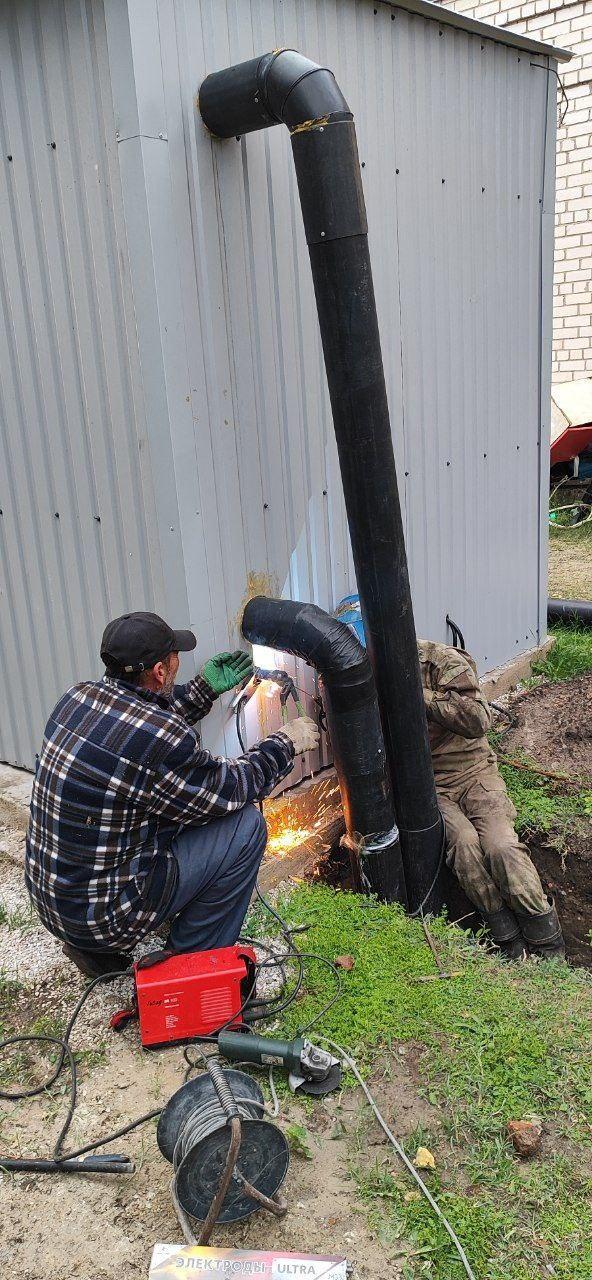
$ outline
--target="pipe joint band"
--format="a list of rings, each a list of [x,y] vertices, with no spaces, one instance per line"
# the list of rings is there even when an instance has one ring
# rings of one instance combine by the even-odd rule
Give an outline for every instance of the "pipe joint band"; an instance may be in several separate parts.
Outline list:
[[[352,117],[339,112],[340,118],[328,117],[325,125],[322,120],[312,121],[309,128],[300,128],[292,132],[291,139],[307,243],[311,245],[320,245],[333,241],[367,234],[367,221],[358,155],[355,127]]]
[[[344,834],[341,839],[342,846],[363,858],[374,855],[381,855],[387,849],[399,842],[399,831],[397,826],[393,825],[388,831],[368,834],[364,835],[358,832]]]

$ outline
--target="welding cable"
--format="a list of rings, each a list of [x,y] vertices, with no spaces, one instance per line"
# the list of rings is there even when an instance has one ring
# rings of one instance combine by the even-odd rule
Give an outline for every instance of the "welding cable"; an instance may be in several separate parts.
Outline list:
[[[489,700],[489,706],[493,708],[501,714],[507,717],[510,722],[513,723],[515,718],[511,711],[505,707],[501,703],[494,701]]]
[[[271,945],[256,938],[241,933],[239,940],[241,944],[246,944],[263,951],[267,953],[271,958],[267,960],[257,961],[255,966],[257,974],[262,970],[268,968],[277,968],[280,972],[282,983],[285,985],[287,981],[287,977],[285,969],[285,963],[289,958],[287,953],[280,954],[274,951]],[[264,1004],[265,1000],[254,1000],[249,1003],[256,1006]],[[274,999],[277,997],[270,997]]]
[[[0,1090],[0,1099],[16,1101],[34,1097],[46,1092],[58,1079],[66,1063],[70,1074],[69,1098],[66,1117],[54,1145],[51,1159],[59,1163],[79,1157],[96,1150],[127,1134],[144,1123],[160,1115],[161,1108],[146,1113],[135,1120],[103,1138],[94,1141],[72,1151],[63,1153],[62,1149],[73,1119],[77,1098],[77,1070],[75,1057],[69,1042],[76,1021],[91,992],[101,983],[124,977],[133,977],[133,969],[98,976],[84,989],[68,1021],[63,1037],[55,1037],[44,1035],[24,1035],[11,1037],[0,1041],[0,1056],[5,1050],[28,1044],[52,1044],[59,1050],[57,1063],[50,1075],[38,1085],[28,1089],[12,1090]],[[4,1165],[0,1154],[0,1170]],[[6,1156],[6,1160],[13,1158]]]
[[[460,647],[460,649],[465,650],[465,643],[463,634],[459,627],[447,613],[446,618],[446,623],[451,629],[453,636],[453,645],[455,648]]]
[[[162,1108],[154,1109],[106,1136],[64,1153],[62,1148],[72,1123],[77,1101],[77,1069],[75,1057],[69,1042],[76,1021],[89,996],[99,984],[133,976],[134,970],[130,969],[97,976],[85,987],[68,1021],[63,1037],[55,1037],[38,1034],[15,1036],[0,1041],[0,1056],[7,1050],[28,1044],[46,1044],[55,1046],[59,1051],[56,1065],[50,1075],[39,1084],[29,1089],[7,1091],[0,1089],[0,1098],[9,1101],[17,1101],[38,1096],[51,1088],[67,1064],[70,1076],[69,1097],[66,1117],[56,1140],[51,1158],[58,1163],[77,1158],[107,1145],[160,1115]],[[285,964],[294,961],[298,969],[296,980],[290,992],[261,1002],[251,1002],[254,982],[238,1011],[209,1035],[197,1037],[196,1041],[216,1044],[219,1033],[233,1024],[254,1005],[251,1021],[262,1021],[275,1017],[289,1007],[297,999],[304,981],[305,959],[312,959],[328,967],[337,979],[337,990],[328,1002],[299,1034],[303,1034],[319,1021],[340,997],[342,988],[341,976],[335,965],[325,957],[312,953],[303,953],[294,944],[292,935],[304,926],[290,927],[257,887],[257,894],[263,906],[278,922],[288,951],[276,956],[268,943],[255,942],[272,957],[255,966],[255,970],[265,967],[278,967],[283,974]],[[191,1065],[185,1051],[186,1062]]]
[[[237,737],[242,753],[245,754],[247,749],[242,731],[241,716],[243,708],[243,702],[241,698],[237,704],[235,715],[235,721]]]
[[[412,919],[423,918],[424,910],[434,890],[441,873],[444,862],[446,850],[446,823],[443,815],[441,812],[442,834],[440,852],[437,867],[431,884],[421,903],[414,911],[408,913],[408,918]]]
[[[288,954],[282,954],[282,961],[296,960],[299,966],[298,978],[292,991],[283,999],[279,997],[265,1003],[268,1013],[261,1014],[257,1020],[280,1013],[295,1001],[301,989],[304,978],[304,960],[316,960],[329,969],[336,980],[337,988],[334,994],[327,1003],[309,1023],[298,1031],[298,1035],[303,1034],[319,1021],[333,1006],[342,994],[342,984],[341,975],[335,964],[326,957],[319,954],[301,950],[294,945],[293,938],[294,933],[302,931],[303,925],[291,927],[262,893],[257,884],[256,889],[257,896],[264,907],[278,923],[288,950]]]
[[[280,1115],[281,1105],[275,1086],[274,1075],[274,1066],[270,1065],[268,1069],[268,1083],[273,1105],[272,1107],[265,1103],[256,1103],[262,1114],[272,1119],[276,1119]],[[199,1048],[199,1044],[185,1046],[183,1054],[187,1066],[184,1075],[184,1083],[192,1077],[192,1073],[200,1069],[200,1064],[192,1059],[190,1055],[190,1049],[194,1046],[201,1056],[203,1065],[204,1056]],[[247,1068],[251,1071],[257,1064],[250,1060],[233,1060],[232,1065],[234,1069]],[[220,1059],[221,1064],[224,1068],[228,1065],[225,1059]],[[245,1030],[245,1035],[252,1034]]]
[[[326,957],[316,953],[302,951],[293,943],[293,934],[303,930],[303,925],[291,927],[262,893],[258,885],[256,885],[256,894],[263,906],[279,925],[284,940],[288,949],[277,961],[277,967],[291,959],[295,960],[299,967],[298,977],[294,988],[284,999],[281,995],[265,1002],[254,1002],[248,1008],[254,1007],[259,1003],[264,1004],[264,1011],[251,1020],[262,1020],[282,1012],[295,1001],[301,989],[304,979],[304,960],[313,960],[320,963],[329,969],[336,980],[337,988],[334,994],[309,1023],[296,1033],[302,1035],[309,1031],[333,1006],[342,995],[343,987],[341,975],[336,965]]]
[[[394,1149],[442,1224],[454,1245],[467,1276],[472,1280],[476,1279],[463,1247],[454,1229],[446,1217],[424,1181],[399,1142],[388,1126],[374,1099],[373,1095],[363,1079],[355,1061],[344,1048],[324,1035],[318,1037],[340,1056],[351,1070],[363,1091],[377,1121]]]

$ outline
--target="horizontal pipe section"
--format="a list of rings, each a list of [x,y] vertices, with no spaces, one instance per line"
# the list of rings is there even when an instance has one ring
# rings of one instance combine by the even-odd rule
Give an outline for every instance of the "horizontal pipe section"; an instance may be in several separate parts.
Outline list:
[[[548,598],[548,622],[562,621],[571,622],[578,621],[586,625],[592,625],[592,602],[572,599]]]

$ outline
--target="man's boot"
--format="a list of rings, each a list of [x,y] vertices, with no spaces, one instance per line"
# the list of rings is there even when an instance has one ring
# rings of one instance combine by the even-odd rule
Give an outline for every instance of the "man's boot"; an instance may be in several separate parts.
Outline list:
[[[62,949],[65,956],[74,963],[83,975],[89,978],[94,978],[112,973],[125,972],[130,966],[130,957],[123,953],[111,950],[98,950],[91,951],[78,949],[70,944],[64,943]]]
[[[492,939],[503,956],[508,959],[518,961],[525,959],[527,954],[525,943],[517,918],[509,908],[504,905],[498,911],[487,914],[483,913],[491,934]]]
[[[523,937],[532,953],[543,958],[565,958],[565,946],[561,926],[553,900],[548,898],[550,905],[549,911],[541,914],[516,913]]]

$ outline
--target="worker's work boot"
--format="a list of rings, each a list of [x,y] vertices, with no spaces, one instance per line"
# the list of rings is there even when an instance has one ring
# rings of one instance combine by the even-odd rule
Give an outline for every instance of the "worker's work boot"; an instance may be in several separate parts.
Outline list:
[[[130,966],[130,957],[124,953],[111,950],[96,950],[90,951],[78,949],[70,944],[64,943],[62,949],[67,958],[72,961],[85,977],[94,978],[112,973],[125,972]]]
[[[530,952],[543,958],[565,958],[565,946],[561,926],[553,900],[549,898],[550,908],[546,913],[538,914],[516,913],[523,937],[526,942]]]
[[[489,928],[492,939],[503,956],[509,960],[518,961],[526,959],[527,955],[525,943],[518,920],[510,909],[505,905],[497,911],[488,914],[484,913],[484,918]]]

